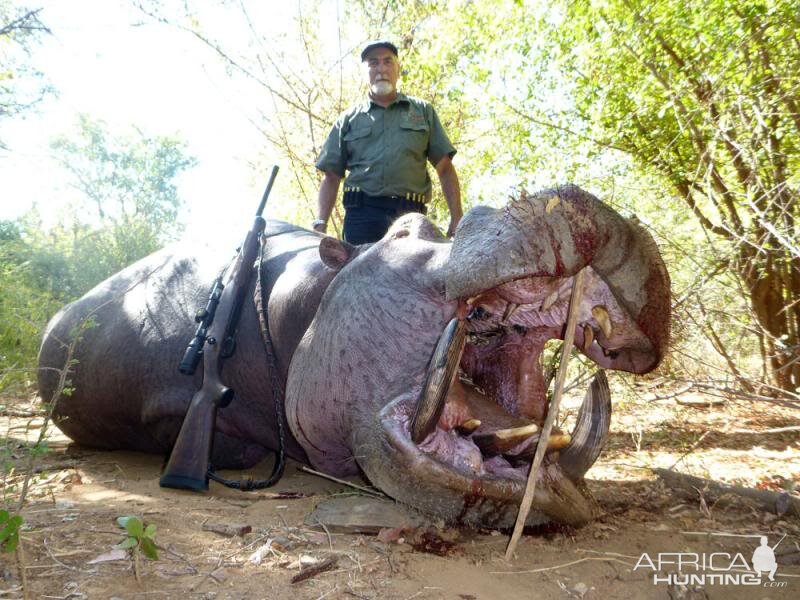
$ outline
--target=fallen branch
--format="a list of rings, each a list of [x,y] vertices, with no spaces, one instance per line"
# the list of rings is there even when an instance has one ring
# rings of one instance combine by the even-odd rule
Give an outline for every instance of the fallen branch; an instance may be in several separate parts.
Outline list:
[[[209,524],[205,523],[201,526],[203,530],[213,532],[228,537],[235,537],[237,536],[242,537],[252,531],[252,526],[245,524]]]
[[[304,568],[298,573],[291,578],[290,583],[295,584],[303,581],[329,570],[333,569],[336,565],[338,561],[338,557],[332,556],[317,564],[308,566]]]
[[[44,417],[46,413],[42,410],[38,410],[26,411],[9,408],[4,409],[0,410],[0,416],[8,417],[23,418],[39,418]]]
[[[681,405],[696,408],[708,408],[721,406],[725,405],[726,401],[724,398],[716,397],[709,397],[707,398],[677,398],[676,402]]]
[[[726,484],[719,482],[689,475],[666,469],[657,468],[652,471],[661,478],[670,488],[684,492],[689,497],[696,498],[699,490],[717,497],[732,495],[750,499],[766,510],[781,516],[788,513],[800,517],[800,498],[795,497],[786,492],[776,492]]]
[[[743,429],[734,429],[729,431],[729,433],[744,434],[755,434],[759,435],[764,434],[772,434],[792,432],[796,432],[800,431],[800,426],[787,426],[783,427],[761,430]]]

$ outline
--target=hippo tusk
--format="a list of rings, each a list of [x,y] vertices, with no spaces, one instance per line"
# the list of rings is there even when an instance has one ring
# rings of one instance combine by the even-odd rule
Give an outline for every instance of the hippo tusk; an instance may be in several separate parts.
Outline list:
[[[569,433],[560,432],[554,425],[553,431],[548,439],[546,451],[553,451],[560,450],[567,446],[571,443],[572,437]],[[517,464],[521,464],[525,462],[530,463],[534,457],[538,443],[539,435],[536,435],[531,438],[531,442],[523,451],[516,454],[506,454],[505,457]]]
[[[487,433],[473,435],[472,440],[478,447],[484,455],[491,456],[503,453],[513,448],[538,433],[539,429],[538,425],[534,423],[518,427],[498,430]]]
[[[583,349],[586,350],[590,347],[594,339],[594,331],[592,327],[588,324],[584,326],[583,331],[584,340],[583,341]]]
[[[610,338],[613,332],[613,324],[606,308],[601,305],[592,306],[591,312],[594,318],[598,323],[606,338]]]
[[[580,480],[597,459],[606,443],[610,426],[611,408],[611,400],[607,379],[603,370],[599,370],[595,375],[580,408],[576,425],[572,433],[572,441],[560,454],[558,462],[563,472],[573,481]]]
[[[481,424],[481,420],[472,418],[464,422],[460,425],[455,428],[459,434],[467,436],[474,432]]]
[[[456,319],[452,319],[445,328],[438,342],[430,361],[422,392],[419,397],[411,424],[411,438],[414,443],[419,444],[434,430],[443,410],[447,396],[461,359],[466,338],[466,327],[463,321]]]
[[[559,294],[558,290],[555,290],[545,298],[543,302],[541,307],[541,311],[544,312],[548,311],[559,298]]]
[[[499,325],[506,326],[509,324],[509,320],[517,310],[520,305],[515,303],[508,303],[505,310],[502,318]]]
[[[564,448],[570,444],[572,440],[571,434],[567,433],[562,433],[558,434],[551,434],[548,440],[547,450],[560,450]]]

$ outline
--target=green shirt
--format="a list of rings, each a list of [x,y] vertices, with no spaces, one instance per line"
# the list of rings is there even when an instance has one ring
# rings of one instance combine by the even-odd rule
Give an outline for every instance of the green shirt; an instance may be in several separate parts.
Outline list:
[[[374,196],[404,196],[408,193],[418,194],[429,201],[431,193],[431,181],[427,171],[426,158],[435,166],[445,155],[454,156],[456,152],[441,124],[433,107],[427,102],[398,93],[396,99],[385,108],[369,100],[355,106],[340,115],[333,127],[322,149],[315,166],[320,170],[333,172],[342,177],[349,171],[345,184],[346,189],[354,188]]]

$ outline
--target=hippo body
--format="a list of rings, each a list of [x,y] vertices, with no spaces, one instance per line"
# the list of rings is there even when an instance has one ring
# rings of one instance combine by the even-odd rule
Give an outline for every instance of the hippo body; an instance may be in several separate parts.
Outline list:
[[[451,244],[420,214],[402,216],[379,242],[357,247],[280,222],[268,222],[264,272],[270,331],[284,393],[287,456],[334,475],[363,474],[391,497],[449,520],[492,526],[513,525],[527,474],[524,458],[536,440],[529,437],[510,448],[504,432],[541,423],[548,409],[538,357],[547,339],[563,337],[573,275],[588,266],[575,340],[578,348],[601,366],[642,373],[654,369],[663,355],[669,335],[669,278],[652,239],[640,226],[621,217],[587,193],[571,186],[517,199],[501,210],[479,207],[466,214]],[[58,426],[75,441],[88,446],[168,454],[192,397],[202,382],[202,368],[192,378],[178,373],[177,364],[195,327],[194,312],[204,304],[213,282],[230,258],[211,249],[179,248],[161,250],[118,273],[57,314],[47,327],[40,353],[40,367],[62,368],[77,326],[91,319],[74,346],[73,393],[60,399],[54,412]],[[236,392],[232,404],[218,411],[211,464],[218,468],[250,467],[279,446],[270,374],[254,303],[246,302],[238,327],[236,353],[224,363],[223,380]],[[545,457],[529,523],[553,520],[580,525],[593,517],[595,508],[581,478],[599,453],[607,435],[610,406],[602,372],[588,392],[570,445]],[[414,444],[408,433],[429,371],[432,352],[451,319],[461,318],[468,335],[458,371],[423,440]],[[48,401],[57,385],[57,372],[40,368],[40,395]]]

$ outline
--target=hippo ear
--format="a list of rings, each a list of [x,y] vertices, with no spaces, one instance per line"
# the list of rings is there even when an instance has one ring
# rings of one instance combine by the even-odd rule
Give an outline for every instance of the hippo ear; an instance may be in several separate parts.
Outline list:
[[[349,243],[337,239],[333,237],[327,236],[321,240],[319,248],[320,257],[323,263],[328,267],[334,270],[339,270],[352,259],[356,252],[357,248]]]

